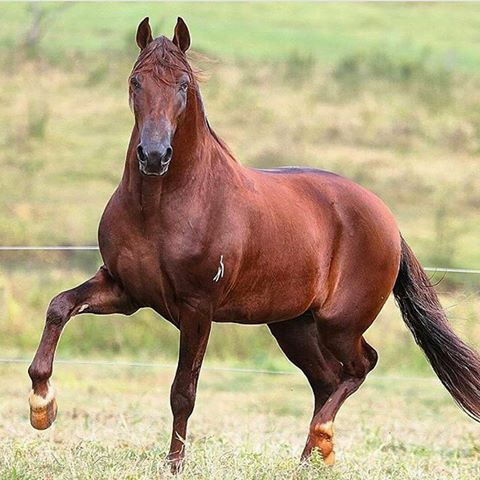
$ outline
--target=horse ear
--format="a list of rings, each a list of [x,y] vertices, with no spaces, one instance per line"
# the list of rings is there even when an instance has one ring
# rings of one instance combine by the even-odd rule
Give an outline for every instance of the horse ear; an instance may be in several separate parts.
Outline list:
[[[137,30],[136,37],[136,42],[141,51],[153,40],[151,29],[149,23],[149,17],[145,17],[139,25]]]
[[[187,25],[181,17],[177,17],[177,23],[175,27],[174,34],[172,41],[184,53],[187,51],[191,43],[189,31]]]

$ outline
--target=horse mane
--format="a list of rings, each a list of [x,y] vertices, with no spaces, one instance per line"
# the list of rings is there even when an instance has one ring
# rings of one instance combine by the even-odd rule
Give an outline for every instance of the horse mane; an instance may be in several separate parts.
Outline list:
[[[207,118],[204,107],[199,88],[200,77],[199,77],[200,71],[192,68],[187,59],[186,55],[170,40],[164,36],[161,36],[149,43],[140,53],[134,65],[130,76],[140,73],[151,73],[156,81],[166,84],[170,84],[164,73],[168,70],[185,73],[189,76],[190,82],[190,88],[201,105],[201,109],[207,129],[210,134],[223,153],[236,162],[236,160],[227,144],[220,138],[212,128]]]

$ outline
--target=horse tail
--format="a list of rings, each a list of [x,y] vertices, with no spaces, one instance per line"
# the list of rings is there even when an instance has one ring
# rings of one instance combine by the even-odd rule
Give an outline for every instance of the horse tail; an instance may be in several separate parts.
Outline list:
[[[405,323],[412,333],[416,342],[423,350],[435,373],[459,406],[463,410],[476,421],[480,421],[480,356],[460,339],[453,331],[442,308],[434,289],[428,277],[411,249],[402,237],[401,243],[402,247],[399,273],[393,291],[397,303],[401,311]]]

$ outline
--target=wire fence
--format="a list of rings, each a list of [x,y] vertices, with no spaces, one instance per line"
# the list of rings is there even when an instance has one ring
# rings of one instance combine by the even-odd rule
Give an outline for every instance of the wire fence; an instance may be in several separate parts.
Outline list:
[[[110,367],[138,368],[149,369],[165,369],[174,370],[178,365],[171,363],[143,362],[119,360],[100,360],[66,359],[55,359],[55,363],[72,366],[87,366]],[[251,368],[224,367],[204,365],[201,371],[214,372],[220,372],[240,374],[248,374],[278,376],[295,376],[302,377],[303,374],[299,371],[290,370],[275,370]],[[403,375],[382,375],[374,373],[368,377],[384,383],[401,381],[412,382],[423,382],[440,384],[439,380],[435,377]],[[29,365],[32,360],[25,358],[11,358],[5,357],[0,359],[0,364],[16,364]]]
[[[57,359],[55,363],[76,366],[91,366],[141,368],[164,369],[172,369],[176,368],[176,364],[164,363],[115,360],[97,360]],[[93,245],[71,246],[43,245],[41,246],[0,246],[0,251],[98,251],[100,247]],[[289,376],[300,375],[299,371],[274,370],[251,368],[221,367],[215,366],[204,366],[202,370],[217,372],[225,372],[241,374],[251,374]],[[383,375],[373,374],[372,378],[379,381],[386,382],[406,381],[419,382],[439,383],[435,377],[406,376]],[[476,275],[480,274],[480,269],[440,267],[427,267],[423,269],[430,272],[461,274],[471,274]],[[0,358],[0,363],[5,364],[29,364],[32,360],[25,358]]]
[[[68,246],[43,245],[39,246],[18,246],[8,245],[6,246],[0,246],[0,251],[99,251],[99,247],[95,245],[90,245],[76,246],[72,245]],[[423,269],[430,272],[462,274],[480,274],[480,269],[461,268],[439,267],[432,267],[428,266]]]

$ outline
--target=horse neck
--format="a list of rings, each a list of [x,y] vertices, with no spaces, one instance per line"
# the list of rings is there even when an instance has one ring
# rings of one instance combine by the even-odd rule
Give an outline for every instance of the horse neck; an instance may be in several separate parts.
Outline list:
[[[195,197],[195,201],[207,200],[208,195],[215,195],[217,178],[221,176],[223,185],[227,184],[234,185],[242,175],[242,170],[240,166],[219,142],[210,129],[206,120],[200,95],[194,95],[181,124],[179,124],[172,143],[174,154],[168,171],[164,177],[146,177],[139,172],[136,150],[140,137],[136,123],[133,129],[129,144],[124,172],[121,185],[129,194],[142,211],[157,210],[162,202],[167,202],[178,205],[178,201],[186,202]],[[186,190],[184,195],[181,190]],[[175,201],[171,201],[174,196]]]

